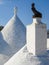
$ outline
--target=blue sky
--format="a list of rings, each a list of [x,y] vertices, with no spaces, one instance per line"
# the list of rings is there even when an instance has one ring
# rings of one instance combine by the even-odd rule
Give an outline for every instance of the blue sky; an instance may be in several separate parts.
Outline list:
[[[33,14],[31,10],[31,5],[34,1],[36,9],[40,11],[42,13],[43,17],[42,18],[42,22],[47,24],[47,29],[49,29],[49,0],[0,0],[0,25],[4,25],[5,27],[6,24],[11,18],[14,14],[14,8],[16,5],[18,9],[17,14],[20,19],[24,24],[25,25],[31,24],[32,22],[32,16]]]

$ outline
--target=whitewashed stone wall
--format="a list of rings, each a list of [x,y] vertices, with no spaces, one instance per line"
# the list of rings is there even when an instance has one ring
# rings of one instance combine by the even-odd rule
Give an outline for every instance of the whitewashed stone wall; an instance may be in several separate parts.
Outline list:
[[[47,48],[49,51],[49,38],[47,38]]]
[[[27,42],[27,48],[30,53],[33,53],[33,55],[42,55],[46,52],[47,46],[47,36],[46,25],[42,23],[41,24],[41,19],[39,18],[35,18],[34,20],[33,18],[33,23],[32,24],[27,26],[27,38],[26,36]]]

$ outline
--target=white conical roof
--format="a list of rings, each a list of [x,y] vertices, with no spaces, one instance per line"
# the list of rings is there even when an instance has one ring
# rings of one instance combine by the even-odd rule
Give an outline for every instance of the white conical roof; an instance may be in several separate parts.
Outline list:
[[[0,62],[1,65],[7,61],[13,54],[15,54],[18,50],[20,50],[25,44],[26,43],[26,29],[25,26],[23,24],[20,19],[18,17],[16,12],[16,10],[14,11],[15,13],[14,13],[14,16],[8,22],[2,31],[1,31],[0,37],[1,39],[0,39],[0,46],[2,46],[0,47],[0,53],[2,55],[2,58],[0,57],[2,59],[2,62]],[[3,59],[5,59],[3,60]],[[4,60],[6,60],[4,61]]]
[[[5,41],[6,39],[7,45],[8,43],[11,47],[13,51],[14,52],[18,51],[23,45],[24,47],[24,45],[26,42],[26,32],[24,31],[26,31],[25,27],[18,17],[18,16],[14,14],[14,15],[9,21],[2,31],[2,34],[4,38]]]
[[[4,64],[5,65],[49,65],[49,53],[47,52],[48,53],[42,56],[34,56],[31,52],[30,54],[27,50],[27,46],[25,45],[22,49],[15,54],[11,59]]]

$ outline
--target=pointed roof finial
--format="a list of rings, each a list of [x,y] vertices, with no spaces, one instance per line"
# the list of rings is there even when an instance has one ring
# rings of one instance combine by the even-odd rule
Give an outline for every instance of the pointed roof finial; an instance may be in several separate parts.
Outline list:
[[[14,7],[14,15],[17,15],[17,12],[18,8],[16,7]]]

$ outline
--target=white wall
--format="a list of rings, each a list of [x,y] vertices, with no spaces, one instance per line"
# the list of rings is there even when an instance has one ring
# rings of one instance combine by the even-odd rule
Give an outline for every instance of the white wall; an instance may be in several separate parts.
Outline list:
[[[26,37],[27,43],[27,48],[29,52],[34,54],[35,56],[35,25],[32,24],[32,25],[27,26],[27,32],[26,35],[27,33]]]
[[[41,19],[39,18],[35,18],[34,20],[33,18],[33,23],[32,24],[27,26],[27,37],[26,35],[27,43],[27,48],[30,53],[33,53],[33,55],[41,55],[45,54],[47,47],[47,34],[46,25],[42,23],[41,24]]]
[[[49,38],[47,38],[47,49],[49,49]]]
[[[35,36],[36,34],[35,38],[36,37],[35,41],[36,39],[35,45],[36,53],[34,54],[38,55],[42,55],[46,53],[47,45],[47,36],[46,25],[44,24],[36,24],[36,25],[35,29],[36,27]]]

